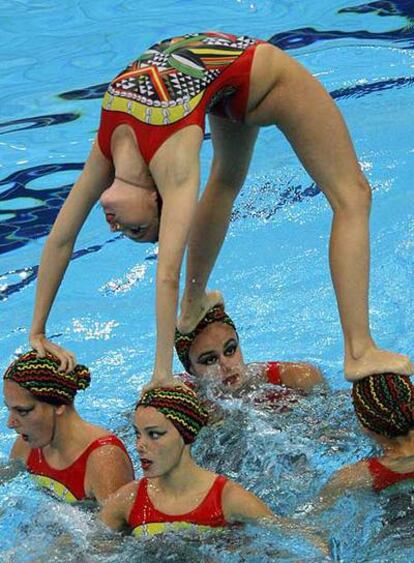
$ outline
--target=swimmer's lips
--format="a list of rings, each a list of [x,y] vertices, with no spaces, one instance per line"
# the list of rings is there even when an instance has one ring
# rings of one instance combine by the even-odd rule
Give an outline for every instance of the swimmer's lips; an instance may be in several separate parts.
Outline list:
[[[151,466],[153,462],[152,461],[145,458],[141,458],[140,460],[141,466],[144,471],[147,471]]]
[[[105,212],[105,218],[107,222],[107,223],[111,225],[114,222],[115,218],[115,214],[113,213]]]
[[[233,374],[222,380],[223,384],[227,386],[233,386],[239,382],[239,374]]]

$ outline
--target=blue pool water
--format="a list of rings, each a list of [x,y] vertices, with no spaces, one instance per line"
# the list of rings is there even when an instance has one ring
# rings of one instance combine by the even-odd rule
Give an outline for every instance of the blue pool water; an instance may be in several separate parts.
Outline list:
[[[135,55],[159,39],[191,31],[217,29],[268,38],[298,58],[331,92],[348,122],[361,165],[375,189],[372,216],[372,263],[370,312],[373,332],[380,345],[412,355],[414,204],[410,193],[414,166],[414,106],[411,99],[414,82],[414,6],[411,0],[378,1],[330,0],[303,3],[292,0],[197,0],[122,1],[90,0],[3,0],[0,7],[0,368],[3,372],[13,355],[26,349],[39,259],[45,237],[88,152],[98,124],[101,97],[105,84]],[[267,412],[245,403],[225,401],[229,419],[214,437],[206,432],[195,449],[195,456],[208,467],[234,477],[269,503],[276,512],[303,517],[307,504],[334,470],[371,452],[373,447],[360,433],[352,416],[347,383],[343,381],[341,332],[328,269],[327,246],[331,217],[328,205],[299,164],[287,143],[274,128],[261,131],[250,173],[236,206],[230,231],[209,285],[223,290],[229,311],[237,322],[246,360],[306,360],[320,365],[330,387],[296,403],[287,413]],[[129,241],[108,232],[98,205],[86,223],[48,324],[48,333],[92,368],[93,386],[76,402],[83,417],[118,431],[134,451],[129,415],[141,385],[150,378],[155,335],[154,298],[156,248],[134,246]],[[150,540],[143,546],[130,538],[97,548],[92,515],[57,503],[37,491],[24,474],[0,486],[0,557],[2,561],[50,560],[55,556],[66,561],[161,561],[232,561],[319,560],[311,548],[256,527],[198,541],[185,536]],[[411,498],[407,492],[403,509],[395,500],[366,494],[344,498],[333,511],[315,522],[326,528],[337,558],[348,561],[405,561],[414,559],[409,523]],[[5,427],[7,411],[0,407],[0,462],[6,461],[15,436]],[[203,176],[205,180],[212,151],[208,138],[202,150]]]

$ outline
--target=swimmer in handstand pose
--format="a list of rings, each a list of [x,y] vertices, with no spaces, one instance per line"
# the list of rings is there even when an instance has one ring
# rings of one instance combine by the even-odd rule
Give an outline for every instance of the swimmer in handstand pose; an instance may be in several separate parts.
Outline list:
[[[347,491],[368,488],[378,492],[402,481],[411,480],[414,485],[414,387],[408,377],[392,374],[382,374],[365,378],[353,384],[352,396],[356,415],[364,430],[383,450],[383,455],[379,457],[373,457],[342,468],[333,476],[321,491],[319,508],[324,508],[332,504],[341,495]]]
[[[232,524],[252,521],[265,520],[287,532],[306,537],[321,549],[327,548],[324,541],[314,536],[306,527],[288,518],[278,517],[260,500],[252,493],[222,475],[218,475],[197,465],[191,457],[191,446],[208,417],[206,410],[192,390],[180,387],[152,388],[145,392],[136,405],[134,424],[137,438],[136,445],[144,475],[142,479],[125,485],[106,502],[101,512],[101,521],[114,530],[129,530],[136,536],[157,534],[165,531],[196,526],[200,529],[226,527]]]
[[[233,321],[225,311],[223,303],[212,307],[190,333],[184,334],[177,329],[175,335],[175,347],[179,358],[189,377],[183,376],[184,382],[198,384],[213,379],[221,389],[233,395],[244,394],[262,384],[267,383],[308,391],[323,381],[320,371],[313,365],[303,362],[287,362],[273,361],[248,364],[244,362],[243,355],[236,327]]]
[[[80,417],[74,406],[74,399],[77,391],[86,389],[90,383],[90,372],[85,366],[77,365],[73,371],[66,373],[59,371],[60,361],[48,353],[42,358],[38,358],[36,352],[32,351],[20,356],[9,366],[4,375],[3,390],[5,403],[9,411],[8,426],[16,431],[19,435],[12,448],[10,457],[15,460],[21,460],[38,484],[67,502],[72,502],[90,499],[102,502],[119,488],[134,479],[134,473],[129,456],[122,441],[107,430],[87,422]]]
[[[183,255],[188,243],[187,273],[179,326],[181,332],[191,332],[210,307],[222,299],[218,292],[206,294],[206,284],[227,231],[234,201],[244,182],[260,127],[276,125],[289,141],[307,171],[326,196],[334,213],[330,245],[330,265],[344,335],[345,375],[350,380],[385,371],[409,375],[414,369],[408,357],[378,349],[370,335],[368,309],[370,188],[359,166],[348,132],[338,108],[320,83],[296,61],[276,47],[258,39],[215,32],[206,32],[175,37],[155,44],[135,60],[112,81],[104,97],[98,136],[82,172],[61,210],[45,246],[39,271],[35,309],[30,335],[31,345],[42,355],[47,350],[59,356],[63,369],[74,369],[75,357],[46,338],[46,320],[72,253],[77,234],[99,197],[112,230],[122,232],[136,242],[159,242],[156,291],[157,343],[152,385],[172,384],[172,362],[180,273]],[[209,178],[201,200],[197,206],[200,177],[200,152],[207,113],[209,117],[214,155]]]

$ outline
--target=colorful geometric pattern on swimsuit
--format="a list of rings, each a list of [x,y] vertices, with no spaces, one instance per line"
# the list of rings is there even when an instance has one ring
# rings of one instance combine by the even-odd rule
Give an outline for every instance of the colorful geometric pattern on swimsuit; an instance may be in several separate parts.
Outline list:
[[[114,79],[105,94],[102,106],[104,110],[125,112],[132,115],[141,122],[153,125],[167,125],[176,122],[190,114],[198,105],[202,99],[208,86],[249,47],[256,44],[258,40],[245,36],[238,36],[215,32],[204,32],[196,34],[189,34],[165,40],[153,46],[140,56]],[[216,96],[210,105],[217,102]],[[231,92],[225,92],[226,96]]]
[[[193,443],[201,428],[207,424],[208,418],[208,412],[199,400],[197,396],[192,390],[176,386],[178,387],[164,387],[154,388],[146,391],[137,404],[135,408],[144,407],[153,407],[164,415],[176,428],[183,438],[184,441],[187,445]]]

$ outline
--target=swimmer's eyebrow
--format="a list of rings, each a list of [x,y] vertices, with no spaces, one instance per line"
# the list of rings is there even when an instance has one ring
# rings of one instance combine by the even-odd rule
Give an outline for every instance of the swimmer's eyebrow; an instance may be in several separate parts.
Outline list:
[[[4,401],[4,405],[5,405],[7,409],[9,409],[11,408],[25,411],[29,412],[33,410],[35,406],[36,405],[29,405],[31,406],[24,405],[26,406],[19,405],[15,405],[11,407],[8,405],[6,401]]]
[[[215,350],[204,351],[197,359],[199,361],[203,359],[216,352]],[[226,348],[229,344],[234,342],[234,343],[238,344],[238,342],[235,338],[231,338],[227,341],[226,341],[223,347]]]
[[[147,430],[152,430],[165,431],[160,426],[154,425],[152,426],[148,426],[144,427],[144,430],[149,431]],[[136,432],[139,432],[139,430],[135,424],[133,424],[133,426]]]

